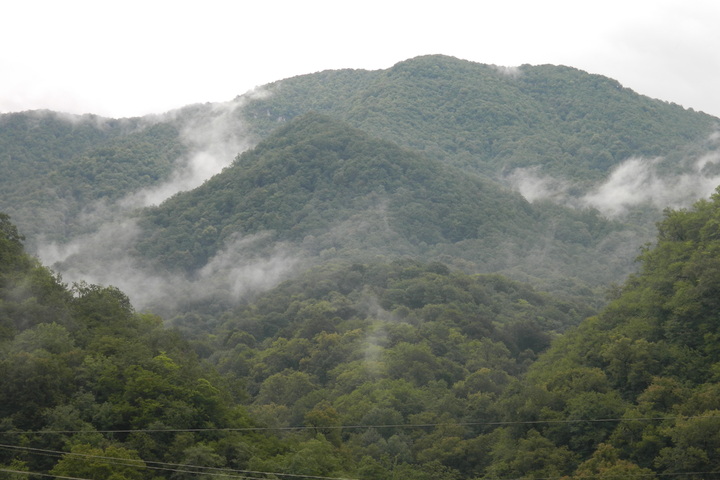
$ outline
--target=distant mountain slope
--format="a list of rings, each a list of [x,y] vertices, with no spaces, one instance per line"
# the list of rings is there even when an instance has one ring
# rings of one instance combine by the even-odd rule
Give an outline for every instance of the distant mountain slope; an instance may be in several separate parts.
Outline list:
[[[64,242],[98,228],[100,223],[113,220],[109,216],[146,205],[158,203],[177,191],[192,189],[229,164],[236,155],[254,142],[244,129],[238,108],[242,100],[223,103],[190,105],[175,111],[139,118],[111,119],[90,115],[79,116],[46,111],[34,111],[0,115],[0,211],[7,211],[27,237],[29,251],[35,251],[40,240]]]
[[[255,149],[239,157],[234,165],[193,191],[178,195],[148,214],[149,224],[160,228],[146,242],[154,250],[172,239],[184,238],[187,244],[203,244],[201,224],[217,229],[214,251],[233,233],[246,235],[273,230],[276,239],[298,242],[310,235],[323,235],[334,226],[365,210],[383,210],[390,230],[408,245],[434,244],[492,235],[500,225],[511,234],[532,220],[532,210],[527,202],[487,181],[471,177],[388,142],[378,140],[324,116],[309,114],[290,123]],[[197,251],[191,255],[197,259],[190,267],[200,266],[208,259]],[[176,251],[172,242],[166,250]],[[179,235],[171,233],[179,228]]]
[[[540,166],[545,174],[567,179],[580,190],[587,190],[589,183],[605,179],[610,169],[632,156],[665,157],[667,171],[675,171],[686,150],[706,138],[719,122],[716,118],[636,94],[608,78],[566,67],[526,65],[512,69],[480,64],[434,54],[407,60],[383,71],[337,70],[305,75],[276,82],[226,104],[193,105],[168,114],[131,119],[107,119],[91,115],[75,116],[51,112],[29,112],[0,115],[0,211],[8,212],[28,239],[28,248],[33,251],[39,236],[62,242],[83,231],[78,216],[98,201],[112,202],[168,180],[170,174],[198,150],[215,150],[212,161],[199,157],[198,162],[226,164],[238,153],[294,118],[309,112],[323,113],[369,133],[453,165],[498,180],[520,167]],[[199,183],[179,185],[180,189],[190,189]]]
[[[77,217],[83,209],[99,200],[114,201],[135,190],[152,185],[168,177],[176,158],[184,152],[184,147],[179,143],[179,131],[172,125],[133,119],[113,120],[90,115],[75,116],[43,111],[0,115],[0,210],[9,213],[33,246],[39,235],[47,235],[51,238],[62,239],[75,232]]]
[[[555,281],[585,276],[583,283],[597,285],[599,277],[606,279],[610,269],[619,267],[616,259],[606,255],[601,261],[594,253],[600,244],[611,251],[612,236],[621,228],[590,211],[578,212],[557,207],[535,208],[517,194],[502,189],[494,183],[368,135],[325,116],[310,113],[289,123],[255,148],[239,156],[233,165],[195,190],[176,195],[158,207],[146,211],[140,219],[145,231],[136,248],[148,258],[158,259],[167,266],[192,271],[201,267],[214,255],[239,237],[266,233],[262,246],[282,241],[301,250],[303,256],[326,259],[408,255],[459,263],[470,270],[494,272],[515,269],[515,273]],[[601,262],[591,268],[588,262]]]
[[[236,154],[264,138],[268,141],[201,188],[181,195],[139,219],[147,229],[137,248],[144,263],[155,257],[173,270],[194,271],[221,252],[243,245],[242,255],[282,245],[300,258],[323,259],[410,255],[426,260],[437,260],[469,272],[501,272],[553,292],[577,292],[580,284],[594,289],[625,277],[667,197],[654,195],[652,209],[640,205],[626,225],[604,220],[594,210],[572,210],[548,203],[529,203],[500,184],[507,181],[520,186],[518,168],[537,167],[540,173],[561,179],[562,195],[554,198],[560,204],[595,205],[614,195],[613,188],[591,192],[620,163],[633,156],[653,157],[653,165],[678,173],[684,168],[704,174],[702,192],[691,182],[656,181],[654,187],[679,186],[684,200],[707,195],[707,185],[720,180],[717,144],[708,140],[719,119],[636,94],[610,79],[566,67],[524,66],[512,70],[443,56],[427,56],[404,61],[384,71],[343,70],[322,72],[280,81],[226,103],[195,105],[162,115],[122,120],[66,116],[48,111],[0,115],[0,211],[7,211],[28,239],[28,250],[40,253],[48,263],[66,260],[76,252],[85,251],[85,266],[104,262],[81,247],[92,234],[95,252],[136,253],[136,246],[118,245],[117,236],[108,235],[135,207],[158,203],[177,191],[188,191],[232,161]],[[326,115],[296,124],[292,121],[314,112]],[[623,188],[645,189],[645,184],[628,183]],[[94,277],[98,283],[113,282],[104,275]]]
[[[266,135],[281,123],[309,111],[324,112],[374,135],[423,152],[427,155],[493,176],[524,166],[539,165],[551,173],[574,179],[600,179],[614,166],[633,155],[651,156],[666,155],[704,138],[718,125],[718,119],[671,104],[639,95],[609,78],[562,66],[524,66],[510,69],[475,63],[444,56],[435,55],[409,59],[383,71],[329,71],[286,79],[264,87],[270,94],[249,101],[245,115],[260,135]]]

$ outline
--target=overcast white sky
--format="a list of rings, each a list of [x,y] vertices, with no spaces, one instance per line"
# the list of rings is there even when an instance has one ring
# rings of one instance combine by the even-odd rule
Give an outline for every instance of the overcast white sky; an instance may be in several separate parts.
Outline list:
[[[0,20],[0,112],[45,108],[60,111],[118,117],[158,113],[192,103],[229,100],[259,85],[292,76],[328,69],[349,68],[379,69],[418,55],[441,53],[473,61],[508,66],[524,64],[563,64],[611,77],[640,93],[720,116],[720,0],[601,0],[393,1],[237,0],[168,1],[164,0],[85,1],[73,0],[11,0],[4,2]]]

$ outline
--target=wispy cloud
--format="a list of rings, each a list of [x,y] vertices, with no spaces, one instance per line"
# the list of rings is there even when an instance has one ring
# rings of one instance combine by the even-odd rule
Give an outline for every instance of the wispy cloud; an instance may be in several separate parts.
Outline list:
[[[39,253],[46,263],[61,272],[64,281],[69,282],[83,281],[94,284],[115,286],[127,294],[136,308],[167,311],[171,311],[178,305],[201,301],[211,298],[232,303],[272,287],[286,278],[299,264],[299,258],[287,247],[281,244],[268,244],[268,236],[263,234],[246,237],[234,237],[199,270],[187,275],[155,268],[152,263],[132,255],[133,246],[141,231],[134,220],[125,219],[117,222],[107,223],[94,233],[81,236],[66,244],[45,244]]]
[[[678,174],[661,174],[658,167],[662,159],[632,158],[619,165],[611,174],[607,181],[579,199],[581,204],[596,208],[607,215],[616,216],[624,214],[629,208],[645,204],[661,209],[666,207],[677,208],[689,205],[701,198],[708,197],[720,183],[720,175],[705,174],[700,166],[717,162],[720,156],[715,154],[698,159],[693,170]]]
[[[242,121],[240,110],[248,98],[243,96],[228,102],[192,106],[162,115],[159,119],[177,124],[180,130],[181,140],[188,149],[188,154],[183,158],[178,160],[178,166],[169,179],[161,184],[132,193],[119,203],[125,207],[133,208],[156,205],[178,192],[192,189],[200,185],[206,180],[231,164],[237,155],[252,146],[252,142]]]
[[[147,267],[147,262],[134,255],[136,241],[143,232],[130,214],[139,208],[158,204],[173,195],[196,187],[231,164],[238,154],[254,144],[244,127],[240,110],[249,97],[268,95],[262,91],[255,91],[229,102],[191,106],[161,115],[145,117],[142,121],[151,124],[161,121],[173,123],[179,129],[182,141],[187,148],[187,154],[178,160],[176,169],[166,182],[132,193],[115,203],[100,201],[88,206],[76,221],[93,233],[78,236],[65,243],[41,243],[37,248],[38,257],[61,274],[66,282],[82,281],[103,285],[114,285],[128,294],[136,308],[142,309],[159,305],[170,307],[180,301],[186,302],[201,301],[212,295],[231,302],[250,294],[271,287],[284,278],[298,263],[298,258],[284,245],[271,243],[263,234],[246,237],[232,237],[205,266],[189,275],[176,274]]]
[[[720,183],[720,152],[717,148],[720,141],[720,134],[715,133],[707,139],[705,152],[689,156],[670,166],[668,159],[660,157],[653,158],[631,157],[615,167],[604,181],[588,189],[581,189],[578,184],[566,179],[560,179],[542,174],[539,167],[516,169],[507,178],[511,185],[529,201],[548,200],[563,205],[581,208],[588,207],[595,208],[607,216],[614,217],[622,216],[635,207],[646,205],[659,209],[685,207],[700,199],[710,196]]]
[[[531,202],[542,200],[550,200],[562,204],[566,204],[569,200],[569,192],[571,185],[570,181],[556,178],[542,174],[538,165],[537,167],[518,168],[513,171],[505,178],[524,198]]]
[[[518,78],[522,74],[522,70],[516,66],[503,66],[493,65],[493,67],[497,72],[512,78]]]

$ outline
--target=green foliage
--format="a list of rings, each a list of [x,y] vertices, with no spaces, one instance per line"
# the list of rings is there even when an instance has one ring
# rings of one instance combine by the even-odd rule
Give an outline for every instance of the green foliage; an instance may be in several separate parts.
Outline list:
[[[62,458],[50,472],[54,475],[92,480],[138,480],[149,479],[152,477],[143,469],[145,465],[136,452],[120,447],[109,446],[105,449],[95,448],[89,445],[76,445],[71,451]]]
[[[170,123],[144,122],[139,119],[114,120],[88,115],[79,117],[44,111],[35,111],[0,115],[0,192],[0,210],[10,213],[28,238],[31,246],[36,246],[40,236],[57,241],[66,240],[84,228],[78,218],[83,210],[100,201],[113,202],[136,190],[153,185],[168,177],[173,167],[173,163],[184,151],[179,142],[177,129]]]
[[[22,236],[6,214],[0,213],[0,341],[12,337],[15,333],[42,322],[65,322],[68,312],[67,303],[70,296],[59,278],[32,258],[25,254],[22,242]]]
[[[493,461],[488,470],[488,478],[551,478],[558,477],[572,470],[576,461],[575,455],[565,447],[559,447],[535,430],[531,430],[524,439],[514,440],[503,431],[498,431],[499,439],[492,450]]]
[[[620,452],[611,445],[607,444],[602,444],[596,451],[591,458],[582,463],[573,474],[571,478],[576,479],[615,478],[629,478],[640,477],[650,479],[654,479],[658,477],[649,469],[640,467],[627,460],[620,459]]]
[[[24,238],[18,231],[16,226],[12,224],[8,215],[4,213],[0,213],[0,241],[2,242],[1,249],[3,255],[1,264],[4,266],[12,264],[13,256],[18,256],[22,251],[22,242]]]
[[[165,268],[190,274],[204,265],[214,256],[241,244],[248,258],[268,258],[280,244],[313,263],[336,261],[368,262],[378,257],[396,258],[408,255],[426,261],[447,260],[466,271],[501,272],[535,280],[542,288],[571,298],[594,295],[585,285],[597,286],[602,279],[613,279],[624,260],[595,255],[599,247],[622,225],[600,218],[596,211],[575,212],[562,207],[532,206],[521,197],[475,174],[470,174],[396,145],[376,139],[323,115],[309,114],[287,124],[255,148],[239,156],[233,165],[195,190],[176,195],[158,207],[146,211],[139,220],[144,232],[136,247],[146,259],[158,262]],[[568,224],[568,234],[557,228],[557,223]]]
[[[372,134],[467,169],[493,175],[520,167],[540,165],[545,171],[568,178],[598,179],[619,163],[634,155],[652,157],[665,154],[708,135],[718,120],[711,117],[639,95],[611,79],[567,67],[546,65],[536,66],[525,65],[512,69],[474,63],[440,55],[413,58],[381,71],[331,71],[291,78],[266,86],[272,94],[251,100],[246,107],[246,118],[263,138],[280,124],[311,111],[325,113]]]
[[[248,257],[270,257],[279,244],[315,267],[230,309],[216,304],[181,313],[173,322],[198,340],[191,345],[155,315],[135,312],[128,297],[117,288],[79,283],[71,287],[24,252],[23,237],[5,213],[0,216],[0,443],[19,447],[0,451],[0,473],[20,478],[27,472],[73,478],[124,480],[200,478],[232,471],[232,475],[436,479],[648,477],[704,475],[720,470],[718,424],[720,408],[720,302],[720,193],[688,210],[666,212],[656,244],[642,250],[640,271],[619,288],[600,314],[576,298],[598,298],[594,289],[616,274],[622,262],[609,261],[608,245],[628,229],[595,213],[527,202],[489,180],[517,168],[542,164],[545,172],[591,182],[629,156],[678,155],[684,145],[706,135],[718,120],[638,96],[611,80],[564,67],[539,66],[505,70],[444,57],[420,57],[378,72],[340,71],[298,77],[269,86],[272,95],[250,99],[243,108],[248,125],[263,141],[206,184],[139,215],[145,233],[136,250],[168,268],[191,274],[219,252],[240,242]],[[59,240],[79,232],[75,220],[87,203],[114,200],[166,178],[181,152],[176,123],[62,117],[48,111],[0,116],[0,207],[14,214],[34,240],[42,230]],[[497,271],[563,292],[561,299],[500,275]]]
[[[597,317],[591,318],[560,339],[529,370],[526,385],[519,386],[517,392],[507,391],[505,411],[517,411],[540,423],[538,430],[558,448],[567,448],[583,460],[571,478],[592,478],[596,476],[667,475],[702,475],[718,470],[717,441],[718,402],[713,398],[717,391],[717,353],[718,271],[715,260],[720,252],[716,228],[720,207],[720,191],[709,200],[700,201],[690,210],[667,211],[665,220],[659,224],[657,244],[643,250],[640,271],[626,282],[615,299]],[[512,437],[516,442],[531,435],[519,428]]]
[[[25,462],[18,460],[14,460],[8,465],[0,465],[0,472],[2,472],[3,476],[6,480],[24,480],[28,478],[28,470]]]
[[[226,445],[227,437],[232,437],[234,446],[256,435],[225,434],[216,430],[209,434],[179,433],[178,428],[192,432],[215,427],[245,427],[251,424],[243,409],[234,402],[232,380],[221,378],[212,367],[199,361],[189,345],[174,332],[164,328],[158,316],[135,313],[126,295],[114,287],[78,284],[71,290],[23,252],[13,226],[8,221],[3,227],[9,240],[0,244],[0,251],[7,262],[0,273],[0,303],[4,330],[0,342],[0,422],[4,445],[26,446],[63,455],[59,460],[14,449],[0,452],[0,470],[28,471],[75,478],[129,480],[159,478],[146,468],[145,461],[175,461],[179,456],[171,449],[185,442],[182,452],[188,462],[211,458],[220,467],[230,462],[224,455],[234,450]],[[120,431],[112,435],[101,433],[107,430]]]
[[[708,418],[692,418],[685,420],[679,419],[675,425],[663,432],[671,438],[671,446],[662,449],[655,461],[655,466],[667,474],[671,474],[679,472],[710,472],[717,471],[720,466],[720,437],[717,430],[720,425],[719,411],[709,411],[704,413]]]
[[[326,264],[288,281],[237,309],[222,325],[214,357],[222,373],[246,377],[251,414],[268,427],[279,428],[303,424],[313,429],[291,437],[308,438],[309,433],[319,434],[335,448],[346,449],[357,469],[372,476],[415,475],[419,478],[471,478],[487,466],[477,449],[479,431],[461,423],[497,419],[497,401],[548,343],[527,341],[528,331],[545,331],[549,338],[576,322],[579,308],[495,275],[465,275],[438,263],[425,264],[407,260],[384,264]],[[272,461],[276,469],[286,468],[289,452]],[[258,470],[273,468],[257,459]],[[491,447],[483,444],[487,456]]]

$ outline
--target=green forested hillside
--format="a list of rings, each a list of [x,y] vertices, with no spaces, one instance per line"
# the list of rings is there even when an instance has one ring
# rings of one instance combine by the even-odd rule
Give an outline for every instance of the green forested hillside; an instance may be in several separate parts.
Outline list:
[[[283,80],[227,105],[197,105],[154,118],[115,120],[40,112],[0,115],[0,210],[13,214],[0,213],[0,478],[17,479],[50,477],[83,480],[167,480],[233,478],[483,480],[601,478],[714,478],[720,475],[719,397],[720,192],[688,209],[666,210],[655,242],[638,248],[647,237],[646,211],[639,207],[622,222],[605,218],[597,211],[527,200],[504,186],[502,177],[518,167],[538,167],[582,192],[631,156],[654,157],[665,171],[715,170],[718,119],[635,94],[613,80],[566,67],[528,65],[509,70],[436,55],[410,59],[381,71],[330,71]],[[157,288],[169,318],[138,311],[119,288],[78,282],[70,284],[25,251],[23,232],[34,249],[41,238],[75,240],[61,268],[89,265],[111,275],[127,275],[150,294]],[[260,142],[198,188],[176,194],[158,206],[129,212],[113,202],[169,179],[191,157],[202,165],[240,149],[241,138]],[[277,286],[250,259],[274,260],[293,276]],[[80,219],[91,209],[109,227],[96,237]],[[639,253],[639,270],[619,286],[610,283],[624,279]],[[261,284],[244,297],[236,285]],[[217,289],[193,296],[190,290]]]
[[[714,478],[720,470],[717,427],[720,409],[718,402],[718,337],[719,259],[718,220],[720,213],[719,193],[686,211],[669,211],[659,226],[658,244],[644,251],[640,271],[627,281],[607,308],[558,340],[547,354],[532,366],[525,381],[503,401],[509,420],[527,422],[504,429],[503,435],[508,445],[544,444],[549,458],[566,462],[565,470],[544,461],[531,468],[516,457],[497,457],[490,471],[509,478],[570,472],[579,465],[575,478],[596,478],[591,475],[646,475],[642,478]]]
[[[219,327],[211,357],[222,373],[245,380],[249,396],[249,410],[254,418],[275,429],[307,424],[340,449],[331,454],[340,462],[339,453],[346,449],[357,471],[353,478],[390,478],[394,475],[416,475],[420,478],[470,478],[481,470],[474,452],[468,457],[478,430],[473,424],[494,418],[494,404],[514,378],[521,375],[557,333],[589,312],[498,276],[472,276],[450,271],[445,265],[400,261],[389,264],[363,264],[324,266],[280,286],[227,316],[227,320]],[[271,459],[263,464],[272,471],[280,468],[281,459]],[[340,425],[355,426],[337,430]]]
[[[718,471],[718,335],[717,318],[720,193],[686,211],[669,211],[660,226],[657,245],[644,251],[640,270],[618,289],[607,308],[566,333],[561,332],[591,311],[495,275],[469,276],[437,263],[425,264],[408,260],[385,263],[328,264],[316,268],[226,313],[210,336],[197,336],[192,348],[174,332],[164,329],[157,317],[136,313],[118,289],[79,284],[70,289],[23,252],[20,234],[3,215],[0,240],[0,382],[0,471],[22,476],[24,471],[91,480],[183,478],[209,474],[261,478],[408,478],[431,479],[712,478]]]
[[[173,163],[184,150],[178,139],[178,130],[170,124],[144,123],[139,119],[112,120],[90,115],[76,117],[50,112],[40,111],[0,115],[0,211],[10,213],[34,247],[40,235],[55,240],[66,240],[78,232],[78,217],[83,209],[103,201],[109,204],[143,187],[147,187],[167,178],[173,169]]]
[[[561,66],[523,66],[511,69],[480,64],[438,55],[409,59],[383,71],[330,71],[283,80],[265,87],[270,94],[248,102],[246,117],[261,135],[266,135],[280,123],[309,111],[323,112],[370,133],[459,166],[495,177],[516,167],[541,166],[546,172],[572,179],[599,180],[613,167],[631,156],[657,156],[675,153],[691,143],[705,139],[717,126],[716,118],[636,94],[612,79]]]
[[[145,234],[136,247],[148,259],[158,260],[167,267],[194,272],[239,235],[269,234],[261,248],[278,241],[293,246],[297,255],[313,262],[343,258],[364,261],[377,257],[390,258],[407,255],[459,265],[469,271],[492,272],[503,271],[542,282],[543,288],[577,295],[616,279],[618,270],[628,269],[627,257],[611,255],[615,249],[624,248],[623,225],[603,219],[595,211],[577,211],[549,205],[537,206],[485,179],[370,136],[324,116],[309,114],[289,123],[255,148],[238,157],[234,165],[193,191],[176,195],[160,206],[146,211],[140,221]],[[602,258],[595,254],[601,249],[606,253]]]
[[[218,250],[230,235],[273,231],[280,240],[301,241],[309,235],[318,236],[325,234],[334,226],[368,210],[383,210],[386,227],[401,243],[400,248],[458,241],[483,235],[490,236],[503,230],[511,237],[524,224],[532,221],[532,208],[523,199],[479,178],[473,178],[390,143],[376,140],[362,132],[348,127],[327,117],[310,114],[288,125],[255,149],[240,156],[234,165],[195,190],[177,195],[159,207],[148,211],[146,225],[154,230],[145,243],[151,258],[182,250],[177,244],[201,247],[201,251],[190,250],[191,263],[172,262],[178,267],[195,268],[203,265],[211,254]],[[389,253],[399,249],[391,242],[366,235],[352,247],[361,248],[366,244],[381,243]],[[208,240],[208,228],[214,229],[215,235]]]
[[[676,169],[685,152],[710,134],[719,125],[716,118],[636,94],[608,78],[561,66],[525,66],[509,69],[435,55],[406,60],[388,69],[375,71],[351,70],[327,71],[283,80],[261,88],[262,94],[253,93],[241,97],[230,107],[220,104],[194,105],[166,115],[117,120],[89,115],[78,117],[50,112],[29,112],[0,115],[0,209],[10,213],[28,237],[28,245],[34,249],[40,236],[62,242],[79,233],[79,216],[83,209],[95,207],[97,202],[110,202],[164,181],[196,140],[180,138],[186,126],[201,127],[202,142],[217,141],[242,133],[250,146],[259,138],[265,138],[289,120],[310,112],[318,112],[429,157],[497,180],[518,167],[539,167],[545,173],[571,181],[581,190],[605,178],[612,167],[634,156],[665,158],[668,170]],[[219,122],[225,109],[233,121]],[[239,149],[227,153],[229,162]]]
[[[2,476],[40,474],[87,480],[177,479],[216,476],[267,478],[387,478],[398,476],[426,479],[455,479],[480,472],[478,463],[462,453],[474,445],[476,420],[492,417],[497,399],[567,325],[575,324],[588,311],[498,276],[472,276],[451,272],[445,265],[404,261],[387,264],[328,265],[315,269],[228,313],[215,333],[197,341],[194,349],[174,331],[163,328],[160,318],[135,312],[125,295],[115,288],[81,284],[68,288],[51,272],[24,253],[19,233],[4,214],[0,219],[0,459]]]
[[[236,401],[243,396],[238,389],[197,358],[190,346],[175,333],[164,328],[160,318],[135,312],[124,294],[115,288],[81,284],[69,288],[47,269],[24,253],[20,235],[4,213],[0,218],[0,386],[0,478],[11,478],[8,471],[47,473],[63,478],[131,480],[170,477],[171,472],[178,472],[178,464],[242,467],[245,461],[239,451],[246,447],[246,456],[273,443],[252,433],[210,431],[205,433],[196,429],[245,427],[253,425]]]

